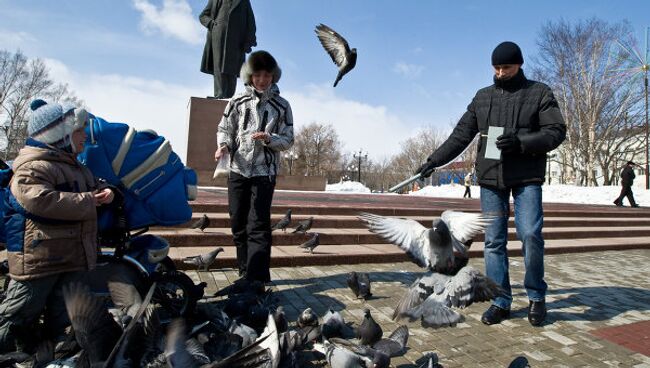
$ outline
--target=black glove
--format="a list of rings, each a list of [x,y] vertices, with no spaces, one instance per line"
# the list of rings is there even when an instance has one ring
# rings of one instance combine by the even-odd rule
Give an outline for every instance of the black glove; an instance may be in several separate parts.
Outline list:
[[[504,134],[497,137],[496,144],[497,148],[501,150],[504,153],[517,153],[521,152],[521,143],[519,139],[516,134],[514,132],[510,133]]]
[[[415,171],[415,175],[420,174],[422,178],[430,177],[433,172],[434,172],[436,167],[435,166],[430,160],[427,160],[427,162],[420,166],[416,172]]]

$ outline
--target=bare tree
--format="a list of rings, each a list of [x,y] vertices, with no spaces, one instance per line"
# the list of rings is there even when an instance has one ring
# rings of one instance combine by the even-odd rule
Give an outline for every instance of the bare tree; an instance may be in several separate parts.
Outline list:
[[[298,158],[294,163],[295,173],[302,173],[307,176],[327,176],[329,181],[338,181],[340,173],[341,145],[337,133],[331,124],[322,124],[313,122],[299,130],[295,139],[294,150],[297,154]]]
[[[28,60],[26,56],[19,51],[12,53],[5,50],[0,50],[0,131],[2,135],[0,139],[5,145],[2,150],[2,154],[5,160],[12,159],[23,145],[27,135],[26,131],[30,102],[36,98],[43,98],[50,101],[76,103],[79,107],[82,103],[69,90],[67,85],[54,83],[50,78],[45,64],[39,59]]]
[[[446,134],[442,133],[432,125],[419,131],[413,136],[401,143],[401,151],[392,158],[389,166],[390,170],[388,176],[395,181],[391,184],[395,184],[400,181],[413,175],[416,170],[424,163],[429,155],[442,144],[446,138]]]
[[[611,165],[615,165],[622,152],[637,147],[634,143],[637,132],[634,128],[636,119],[627,119],[638,116],[640,98],[639,89],[617,71],[631,67],[632,57],[617,43],[635,44],[629,23],[610,24],[597,18],[573,23],[565,21],[550,22],[543,26],[538,39],[539,53],[532,75],[552,86],[567,124],[567,138],[554,159],[575,173],[576,184],[596,185],[595,166],[600,165],[602,172],[611,172]]]

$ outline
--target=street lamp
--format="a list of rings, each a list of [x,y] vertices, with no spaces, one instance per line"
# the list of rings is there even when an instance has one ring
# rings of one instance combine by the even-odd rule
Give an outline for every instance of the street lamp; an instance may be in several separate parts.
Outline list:
[[[291,151],[287,151],[284,155],[284,158],[289,160],[289,176],[293,175],[292,174],[292,168],[293,160],[298,158],[298,156],[293,150],[289,150]]]
[[[362,159],[367,160],[367,153],[365,154],[364,155],[361,149],[360,149],[358,153],[353,153],[353,157],[357,159],[358,161],[357,167],[358,169],[358,182],[361,182],[361,163]]]

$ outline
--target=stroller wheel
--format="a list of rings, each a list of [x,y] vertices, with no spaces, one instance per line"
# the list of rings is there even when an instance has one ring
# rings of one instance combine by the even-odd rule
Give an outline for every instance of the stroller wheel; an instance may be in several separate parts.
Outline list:
[[[185,317],[189,316],[194,310],[198,301],[203,295],[203,288],[198,286],[184,273],[177,271],[165,271],[167,272],[157,273],[152,275],[152,281],[156,281],[157,285],[153,297],[153,301],[162,306],[169,315],[170,318]]]

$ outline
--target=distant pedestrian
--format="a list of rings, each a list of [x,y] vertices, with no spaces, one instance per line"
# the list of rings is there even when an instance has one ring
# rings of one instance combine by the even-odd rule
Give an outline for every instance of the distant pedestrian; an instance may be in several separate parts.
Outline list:
[[[466,197],[471,199],[471,190],[472,178],[472,174],[471,172],[467,174],[464,179],[465,193],[464,192],[463,198],[467,198]]]
[[[628,161],[627,163],[621,172],[621,186],[622,184],[621,192],[619,196],[614,202],[616,206],[620,207],[624,206],[622,202],[624,197],[627,197],[631,207],[640,207],[635,201],[633,196],[632,187],[633,181],[635,178],[635,174],[633,168],[636,164],[632,161]]]

